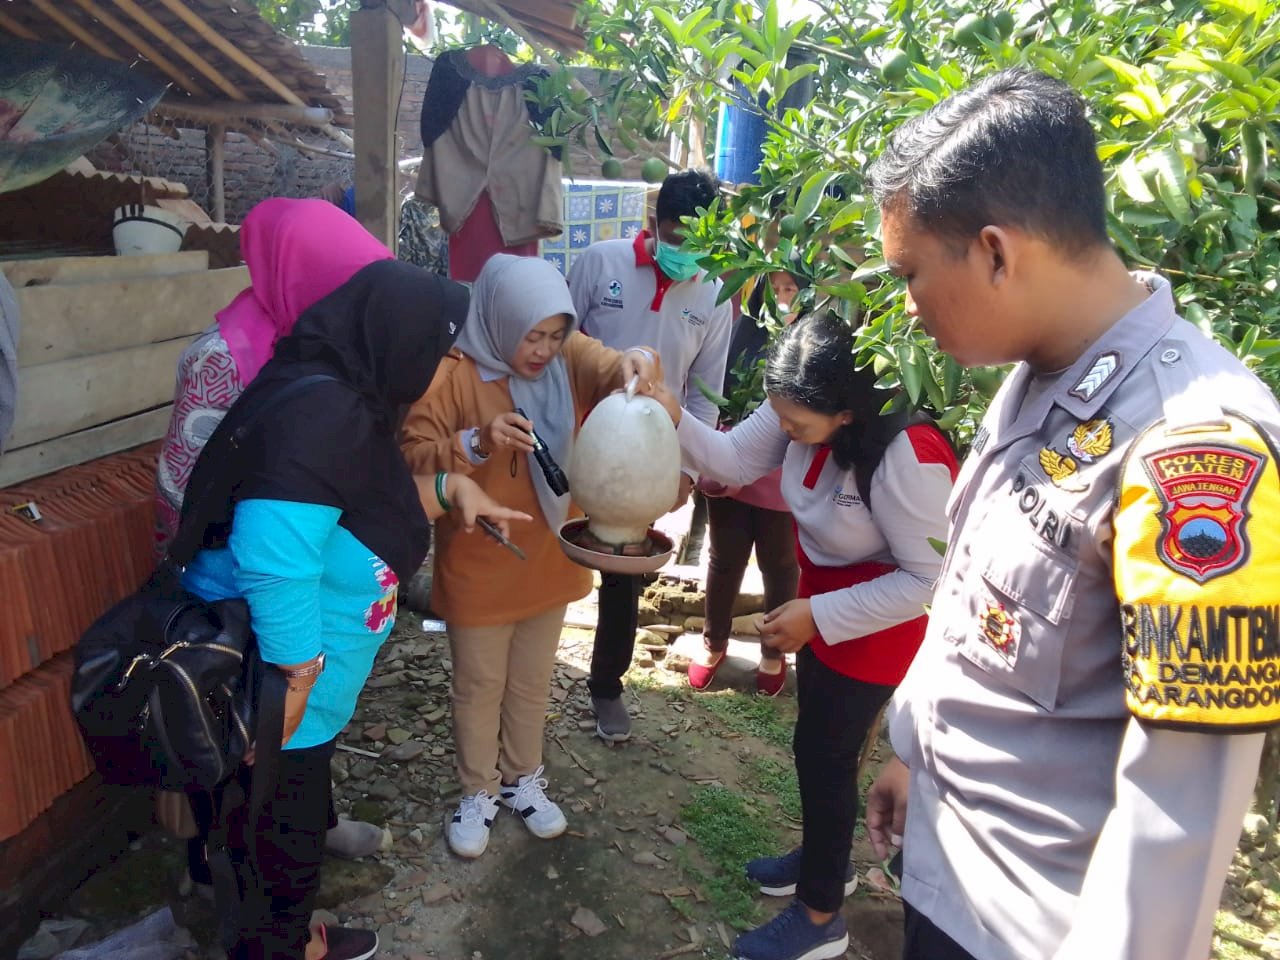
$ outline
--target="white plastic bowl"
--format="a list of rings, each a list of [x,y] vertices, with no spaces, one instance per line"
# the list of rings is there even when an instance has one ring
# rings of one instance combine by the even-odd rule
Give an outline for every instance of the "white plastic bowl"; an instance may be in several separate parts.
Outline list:
[[[171,253],[180,250],[189,222],[185,218],[159,207],[150,205],[130,204],[116,208],[113,223],[113,242],[118,256]]]

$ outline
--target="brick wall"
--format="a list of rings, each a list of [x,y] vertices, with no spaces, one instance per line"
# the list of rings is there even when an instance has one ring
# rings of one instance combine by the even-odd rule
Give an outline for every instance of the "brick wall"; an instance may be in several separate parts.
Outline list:
[[[241,133],[229,132],[225,140],[225,191],[228,223],[239,223],[250,208],[263,199],[274,196],[315,197],[323,185],[333,180],[349,186],[353,179],[351,162],[309,153],[273,140],[264,145]],[[194,201],[211,211],[206,170],[205,132],[203,128],[161,128],[139,123],[94,149],[87,157],[100,169],[159,176],[186,184]],[[432,61],[420,55],[407,56],[397,127],[400,159],[421,156],[419,118]],[[327,78],[329,89],[350,107],[352,94],[350,52],[349,48],[301,47],[306,58]],[[599,160],[576,143],[571,149],[571,169],[576,178],[599,178]],[[300,138],[320,148],[343,151],[341,146],[321,134],[307,133]],[[624,178],[638,179],[643,156],[624,160]],[[598,87],[598,71],[580,69],[578,76],[590,90]],[[411,189],[412,178],[406,178],[401,189]]]

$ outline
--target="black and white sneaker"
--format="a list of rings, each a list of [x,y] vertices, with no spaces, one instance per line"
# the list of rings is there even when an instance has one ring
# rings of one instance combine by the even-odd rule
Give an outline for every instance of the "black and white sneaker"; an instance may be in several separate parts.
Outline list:
[[[478,857],[486,850],[492,825],[499,806],[497,799],[489,795],[487,791],[483,790],[463,798],[446,829],[446,836],[450,849],[459,856],[470,859]]]
[[[544,767],[540,766],[531,774],[520,777],[516,785],[502,785],[500,789],[501,802],[520,816],[532,834],[544,840],[560,836],[567,828],[567,822],[560,808],[546,796],[545,791],[549,782],[543,777]]]

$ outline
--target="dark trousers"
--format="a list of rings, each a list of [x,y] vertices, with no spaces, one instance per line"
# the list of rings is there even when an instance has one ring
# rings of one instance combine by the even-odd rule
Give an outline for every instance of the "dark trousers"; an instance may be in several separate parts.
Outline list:
[[[808,907],[821,912],[838,912],[843,901],[845,880],[859,808],[858,762],[860,750],[879,712],[892,694],[895,687],[863,682],[838,673],[821,663],[807,645],[796,656],[797,686],[799,712],[793,742],[803,817],[803,849],[797,898]]]
[[[903,960],[977,960],[973,956],[937,927],[931,920],[904,900],[904,937]]]
[[[644,582],[642,576],[602,573],[598,599],[598,619],[592,656],[588,686],[592,696],[604,699],[617,699],[623,692],[622,678],[631,663],[638,623],[638,604]]]
[[[230,846],[241,890],[237,943],[230,953],[230,960],[302,960],[309,937],[309,924],[319,883],[325,836],[334,819],[330,766],[336,743],[332,741],[314,747],[280,751],[276,786],[256,824],[248,825],[246,806],[230,812]],[[202,834],[207,835],[212,817],[212,798],[207,794],[193,796],[193,806]],[[250,795],[253,768],[242,766],[237,775],[246,797]],[[189,854],[202,852],[202,839],[189,844]],[[257,845],[250,857],[249,830],[253,830]],[[203,867],[203,877],[208,877],[208,866]]]
[[[707,497],[710,544],[705,610],[704,640],[708,649],[716,652],[726,650],[731,629],[733,603],[739,592],[753,547],[763,580],[765,610],[772,610],[795,597],[799,573],[795,550],[794,523],[790,513],[754,506],[729,497]],[[783,654],[762,644],[762,657],[778,660]]]

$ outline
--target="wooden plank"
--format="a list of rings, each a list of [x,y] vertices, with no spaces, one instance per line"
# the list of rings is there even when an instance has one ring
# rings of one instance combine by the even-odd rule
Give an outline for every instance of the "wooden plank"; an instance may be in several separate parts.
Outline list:
[[[398,207],[395,120],[404,65],[401,22],[385,6],[354,10],[350,19],[352,58],[353,112],[355,119],[355,198],[357,218],[371,234],[392,249],[396,250]]]
[[[225,141],[226,127],[222,123],[209,124],[206,133],[206,173],[208,184],[208,194],[212,199],[213,221],[218,222],[226,222],[225,183]]]
[[[229,303],[248,283],[248,268],[240,267],[169,277],[152,277],[99,283],[18,288],[16,292],[22,322],[19,339],[18,361],[24,380],[41,366],[194,335],[213,324],[215,312]]]
[[[15,450],[6,451],[0,458],[0,489],[71,466],[134,447],[162,437],[166,432],[172,404],[106,424]]]
[[[177,360],[191,338],[184,338],[102,354],[38,365],[21,372],[15,426],[9,443],[15,452],[26,446],[83,430],[162,406],[172,401]]]
[[[41,11],[48,18],[53,21],[74,39],[102,57],[113,60],[122,60],[123,58],[109,47],[102,43],[74,20],[63,13],[49,0],[30,0],[31,4]]]
[[[55,257],[18,261],[0,262],[0,269],[15,288],[53,284],[68,284],[163,276],[207,271],[208,267],[208,254],[200,249],[166,254],[150,254],[131,256]]]

